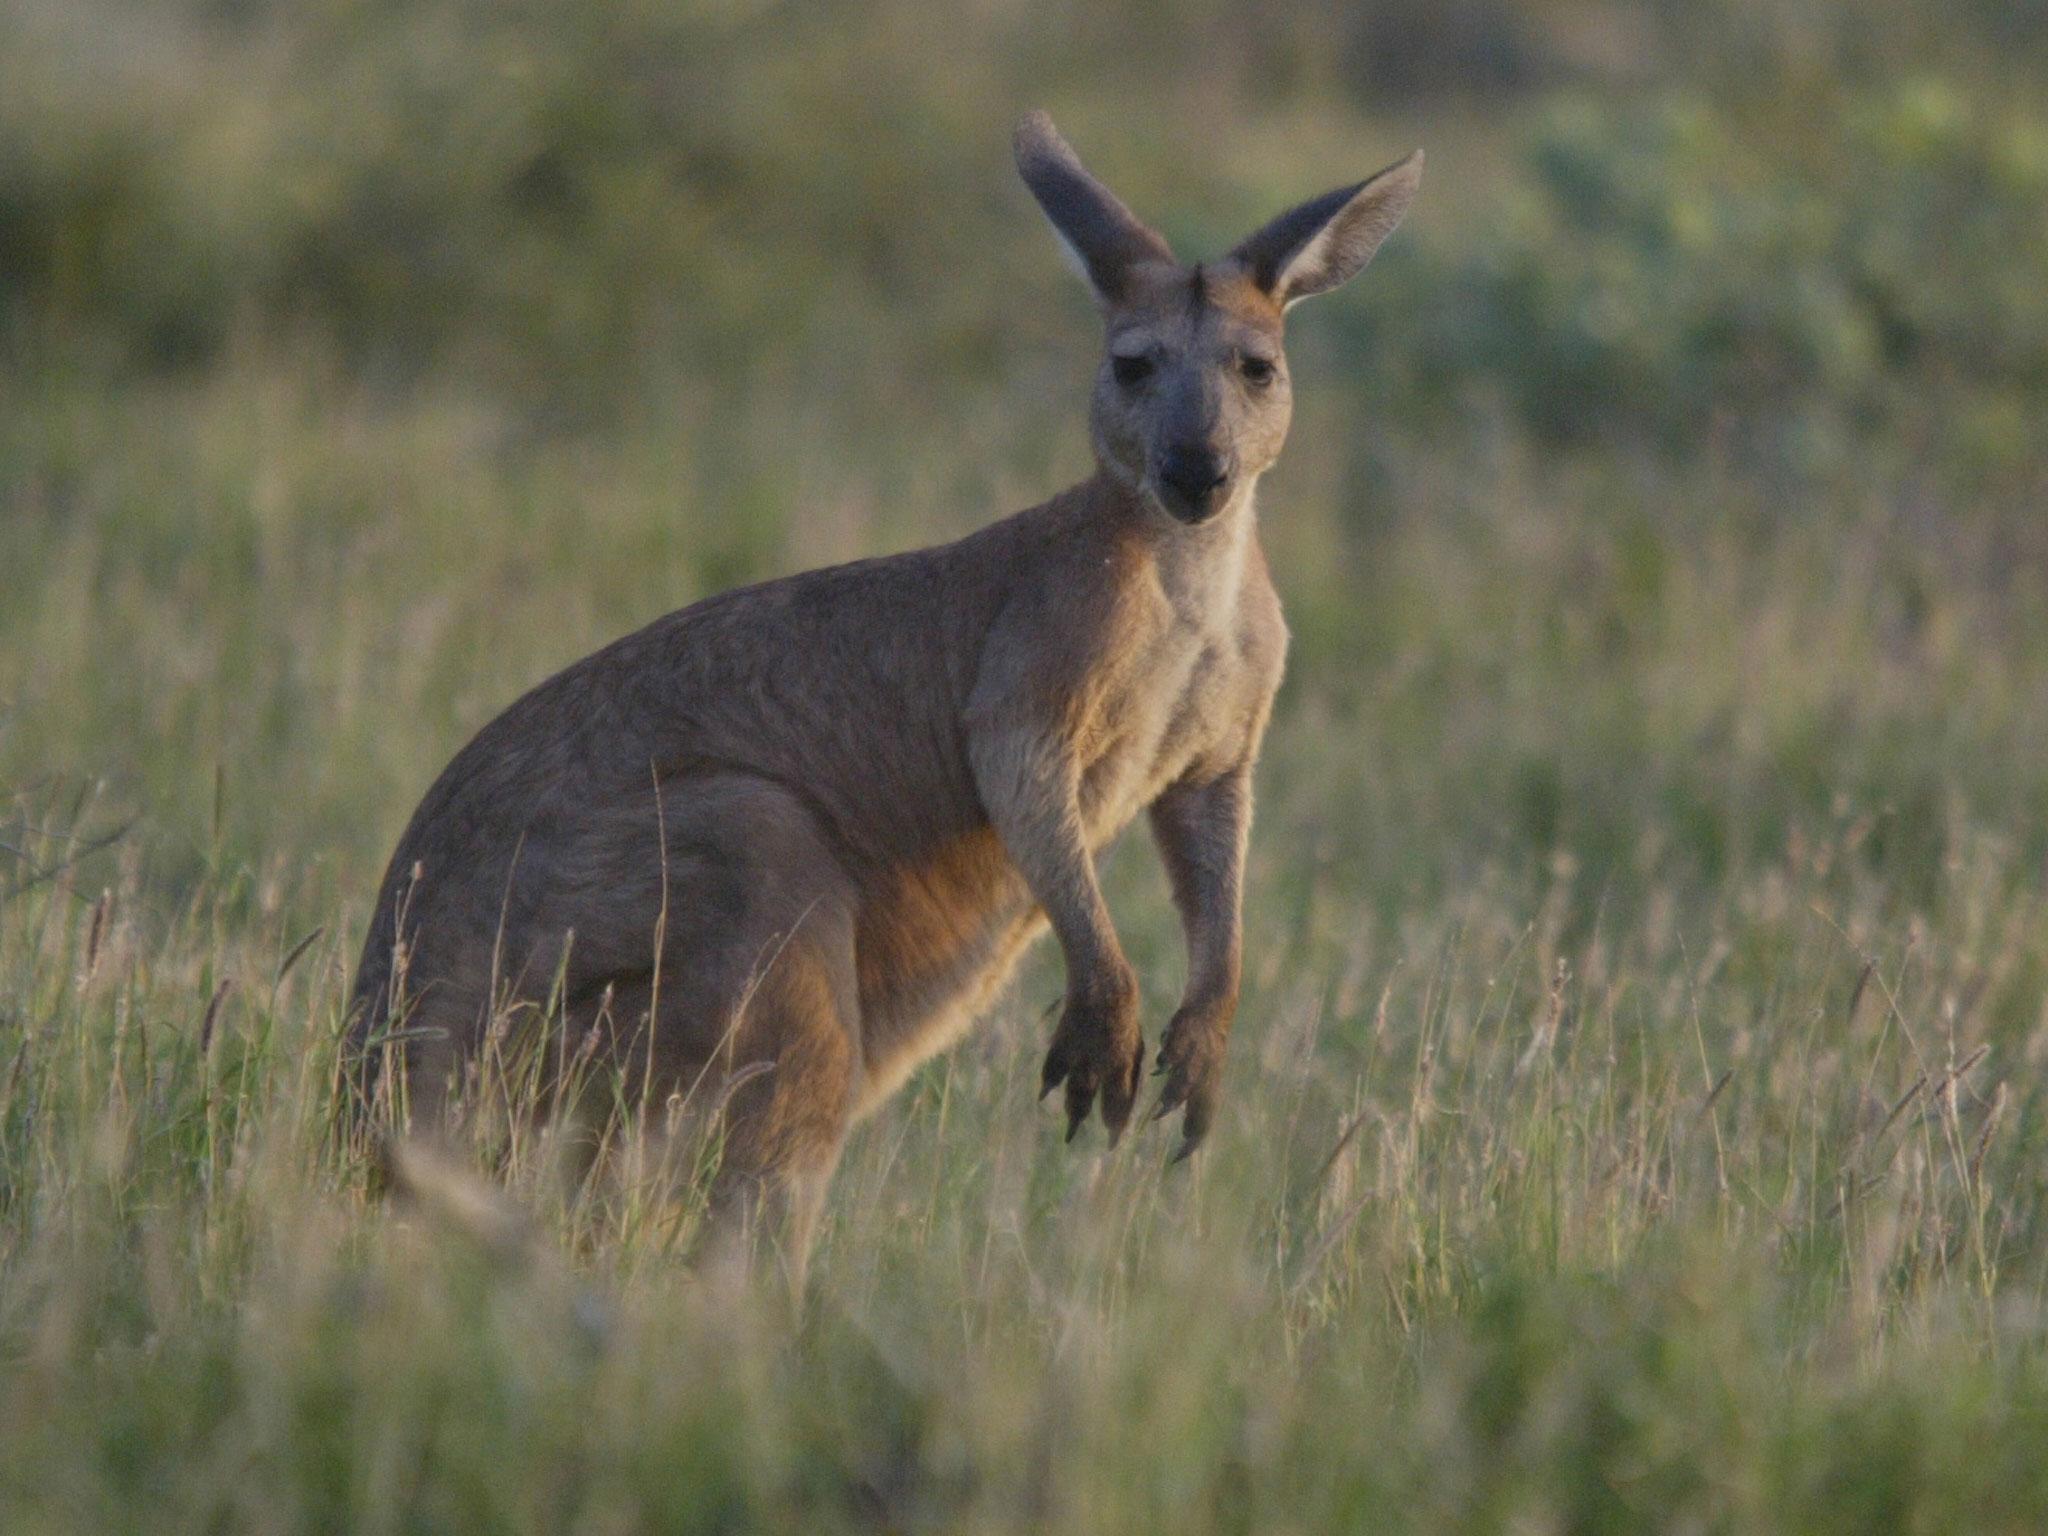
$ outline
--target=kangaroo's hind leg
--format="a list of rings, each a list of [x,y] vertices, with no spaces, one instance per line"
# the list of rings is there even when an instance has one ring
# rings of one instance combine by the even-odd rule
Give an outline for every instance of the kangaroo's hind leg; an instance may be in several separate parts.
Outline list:
[[[780,1265],[793,1293],[799,1297],[824,1197],[850,1124],[859,1071],[851,912],[814,910],[800,930],[766,956],[743,1009],[722,1094],[717,1169],[710,1192],[703,1251],[710,1260],[770,1256]]]
[[[665,885],[636,889],[630,876],[595,883],[586,902],[578,991],[587,997],[610,989],[610,1054],[627,1095],[647,1102],[656,1125],[665,1110],[711,1138],[712,1174],[703,1258],[747,1261],[768,1247],[799,1286],[824,1193],[857,1102],[862,1062],[855,942],[855,892],[822,825],[801,799],[775,783],[741,774],[718,774],[662,786]],[[635,813],[588,852],[589,867],[648,871],[650,862],[625,856],[652,816]],[[648,930],[658,930],[659,976],[646,969]]]

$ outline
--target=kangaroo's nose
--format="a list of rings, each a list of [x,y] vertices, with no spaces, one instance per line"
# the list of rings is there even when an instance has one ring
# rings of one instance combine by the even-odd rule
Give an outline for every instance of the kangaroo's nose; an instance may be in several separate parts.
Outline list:
[[[1158,478],[1171,511],[1188,521],[1200,521],[1215,510],[1228,474],[1228,466],[1221,457],[1203,445],[1181,445],[1168,450],[1161,460]]]

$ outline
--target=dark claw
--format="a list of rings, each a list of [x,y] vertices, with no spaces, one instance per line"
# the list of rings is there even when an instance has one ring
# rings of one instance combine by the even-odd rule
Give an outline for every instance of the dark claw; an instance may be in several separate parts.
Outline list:
[[[1142,1069],[1144,1046],[1141,1037],[1123,1069],[1116,1074],[1116,1091],[1105,1093],[1103,1105],[1104,1122],[1110,1133],[1109,1144],[1113,1148],[1131,1119],[1141,1093]]]
[[[1040,1102],[1065,1080],[1069,1075],[1068,1065],[1057,1053],[1049,1052],[1042,1069]]]
[[[1064,1138],[1065,1143],[1070,1145],[1076,1137],[1086,1120],[1088,1111],[1086,1107],[1076,1111],[1070,1111],[1070,1123]]]
[[[1175,1153],[1169,1158],[1167,1166],[1172,1167],[1179,1164],[1191,1156],[1199,1145],[1199,1140],[1190,1138],[1184,1140]]]

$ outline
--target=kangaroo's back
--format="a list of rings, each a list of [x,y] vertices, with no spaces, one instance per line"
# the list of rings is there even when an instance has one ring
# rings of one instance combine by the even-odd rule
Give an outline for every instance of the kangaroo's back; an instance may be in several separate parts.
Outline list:
[[[977,835],[992,848],[959,723],[992,627],[1030,591],[1057,595],[1105,573],[1103,532],[1085,487],[944,546],[811,571],[723,593],[665,616],[547,678],[486,725],[437,776],[398,842],[383,879],[353,988],[350,1033],[356,1059],[374,1066],[381,1054],[368,1048],[398,1028],[445,1070],[476,1046],[493,1013],[563,979],[569,993],[656,963],[652,935],[664,892],[654,879],[668,852],[688,854],[665,821],[689,827],[698,783],[743,775],[777,786],[827,830],[834,860],[858,886],[903,901],[922,884],[944,889],[967,930],[991,898],[997,860],[973,857]],[[877,921],[870,950],[933,982],[956,946],[895,943],[893,924]],[[877,995],[894,990],[878,966],[868,980]]]

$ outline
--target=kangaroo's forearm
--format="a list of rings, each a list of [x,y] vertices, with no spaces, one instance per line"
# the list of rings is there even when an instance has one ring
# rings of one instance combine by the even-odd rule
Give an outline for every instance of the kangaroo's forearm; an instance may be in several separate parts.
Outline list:
[[[1188,975],[1182,1010],[1210,1016],[1226,1028],[1236,1004],[1241,973],[1242,876],[1251,815],[1249,766],[1241,766],[1212,781],[1171,786],[1151,808],[1153,828],[1184,928],[1188,953]]]
[[[1083,996],[1128,991],[1131,976],[1083,836],[1075,780],[1069,756],[1035,733],[1019,728],[985,735],[971,744],[970,757],[986,813],[1035,900],[1044,910],[1066,961],[1070,992]]]

